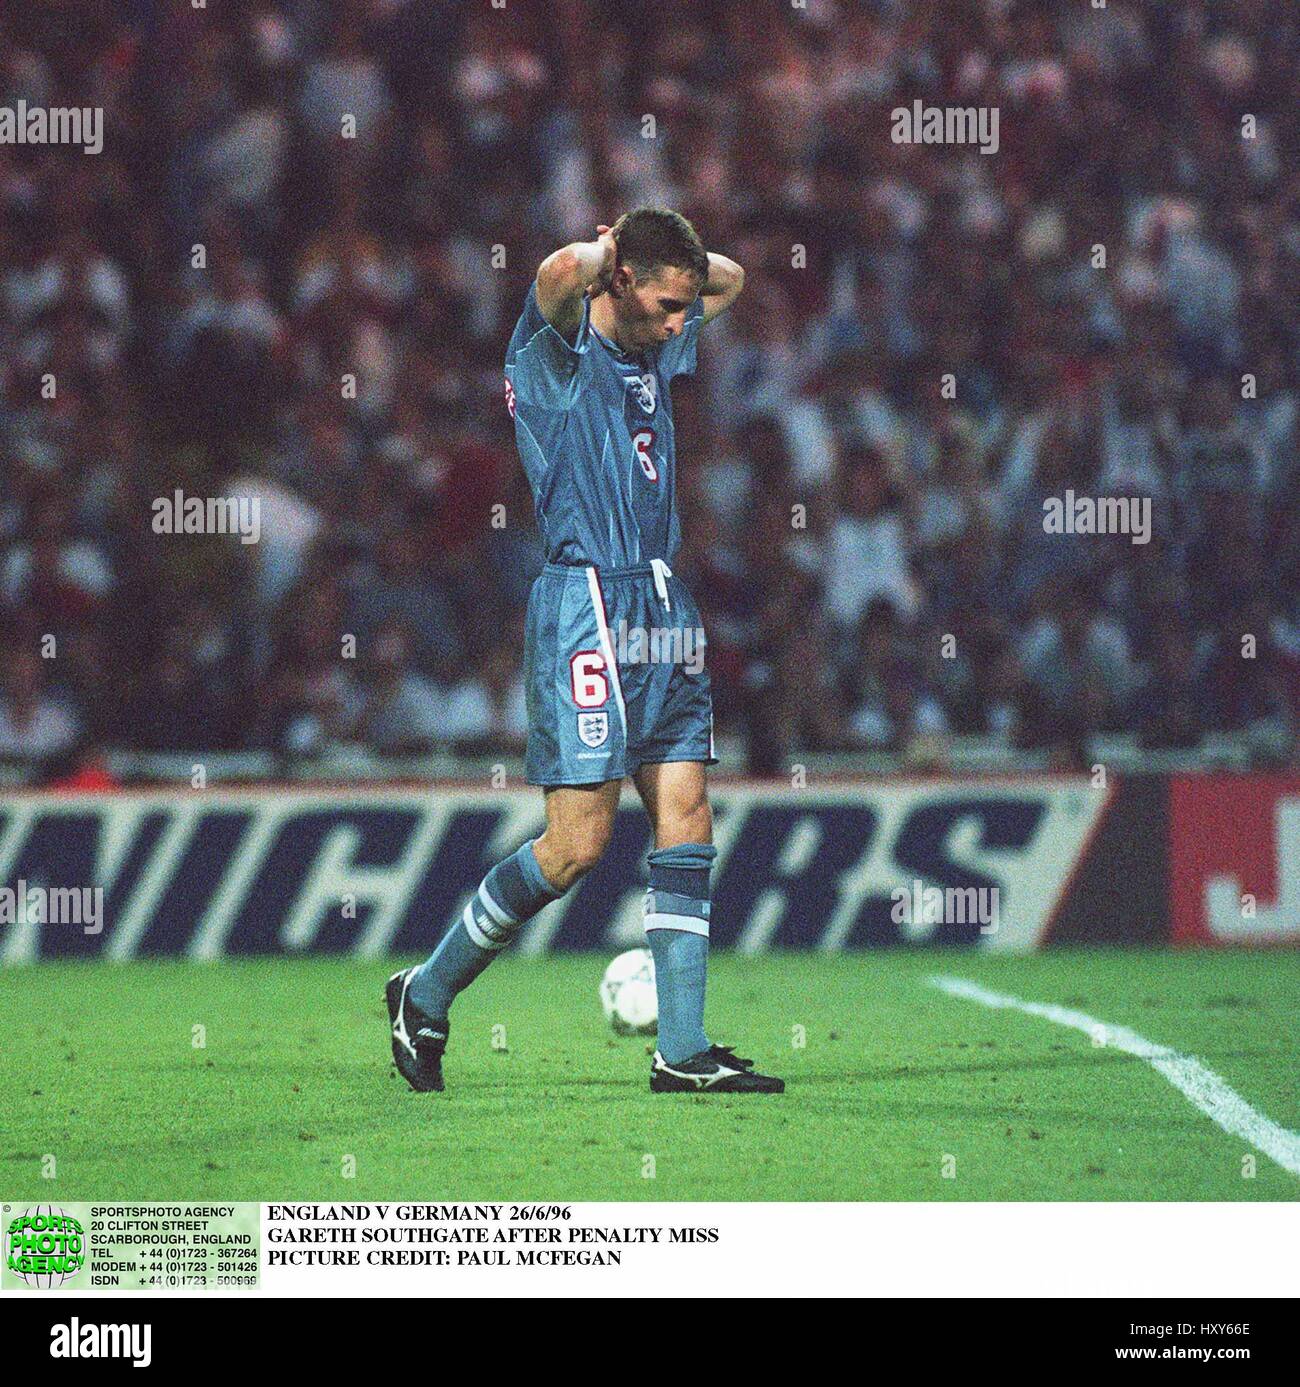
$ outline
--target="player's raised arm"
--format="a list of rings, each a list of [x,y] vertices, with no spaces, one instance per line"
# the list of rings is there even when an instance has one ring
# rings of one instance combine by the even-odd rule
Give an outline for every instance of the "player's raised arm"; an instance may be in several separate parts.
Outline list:
[[[600,226],[596,241],[571,243],[552,253],[541,263],[536,278],[538,307],[548,322],[568,338],[581,324],[584,294],[594,285],[608,280],[616,265],[617,247],[611,227]]]
[[[699,292],[704,304],[702,322],[707,323],[731,306],[743,290],[745,275],[743,268],[736,262],[715,252],[708,252],[709,276]]]

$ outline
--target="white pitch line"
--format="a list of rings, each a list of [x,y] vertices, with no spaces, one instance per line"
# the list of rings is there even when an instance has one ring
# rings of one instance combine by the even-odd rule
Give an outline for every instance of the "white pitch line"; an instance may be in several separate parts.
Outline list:
[[[1010,1009],[1045,1019],[1092,1036],[1101,1034],[1105,1045],[1146,1061],[1225,1132],[1244,1139],[1288,1171],[1300,1176],[1300,1134],[1285,1129],[1258,1112],[1220,1077],[1197,1059],[1149,1041],[1130,1029],[1103,1022],[1082,1012],[1051,1004],[1024,1001],[1013,996],[994,992],[964,978],[933,976],[927,981],[944,992],[995,1009]]]

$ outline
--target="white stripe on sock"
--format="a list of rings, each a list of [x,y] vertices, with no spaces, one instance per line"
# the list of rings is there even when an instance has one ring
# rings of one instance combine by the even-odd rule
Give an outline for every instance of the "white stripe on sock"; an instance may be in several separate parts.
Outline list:
[[[508,943],[507,939],[496,940],[489,937],[484,933],[474,916],[473,907],[473,900],[466,906],[463,918],[463,923],[471,939],[478,947],[487,951],[500,951]]]
[[[486,910],[496,923],[505,927],[515,926],[520,923],[492,898],[486,889],[486,880],[478,888],[478,895]]]
[[[647,932],[657,929],[676,930],[709,937],[709,922],[698,917],[658,912],[651,912],[644,917],[644,928]]]

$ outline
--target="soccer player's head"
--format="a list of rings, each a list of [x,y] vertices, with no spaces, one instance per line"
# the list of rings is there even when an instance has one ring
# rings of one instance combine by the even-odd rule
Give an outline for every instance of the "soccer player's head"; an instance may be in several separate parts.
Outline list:
[[[682,331],[687,310],[708,278],[708,260],[706,250],[690,222],[676,211],[654,208],[639,208],[620,217],[612,229],[618,248],[618,262],[608,287],[620,328],[619,338],[628,348],[643,349],[663,343]]]

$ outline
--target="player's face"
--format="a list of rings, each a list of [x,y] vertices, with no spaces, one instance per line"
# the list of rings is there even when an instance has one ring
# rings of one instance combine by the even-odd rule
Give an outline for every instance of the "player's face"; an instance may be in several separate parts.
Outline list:
[[[631,284],[621,301],[624,330],[620,335],[625,344],[637,350],[644,350],[661,344],[680,334],[683,329],[687,310],[698,294],[700,286],[697,276],[681,268],[665,266],[657,268],[642,284]]]

